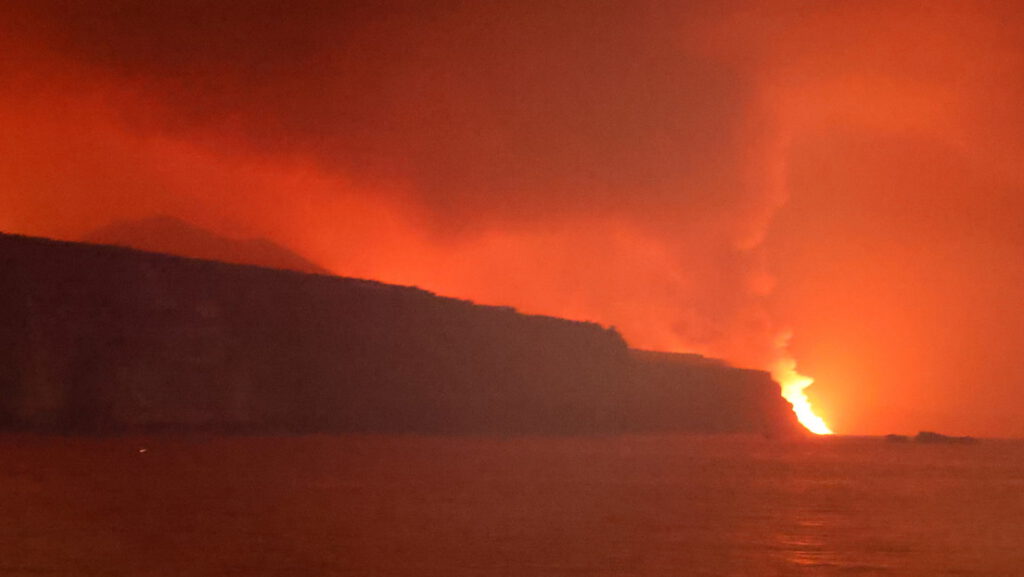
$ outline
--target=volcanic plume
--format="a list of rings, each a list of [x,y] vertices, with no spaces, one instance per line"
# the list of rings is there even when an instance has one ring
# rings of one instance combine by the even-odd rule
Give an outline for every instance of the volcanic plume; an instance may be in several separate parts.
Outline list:
[[[887,432],[912,418],[920,427],[976,433],[1024,433],[1013,417],[1022,400],[1011,384],[1024,376],[1012,352],[1024,343],[1019,327],[1021,183],[1020,162],[1021,19],[1012,5],[896,2],[764,3],[731,2],[670,6],[655,2],[378,3],[313,1],[281,3],[6,2],[0,10],[0,208],[0,230],[73,239],[110,223],[167,214],[228,237],[270,239],[339,274],[421,286],[439,293],[616,326],[636,348],[697,352],[772,371],[794,359],[821,383],[805,391],[839,431]],[[972,373],[978,390],[965,401],[958,376]],[[793,328],[792,350],[780,350],[778,337]]]

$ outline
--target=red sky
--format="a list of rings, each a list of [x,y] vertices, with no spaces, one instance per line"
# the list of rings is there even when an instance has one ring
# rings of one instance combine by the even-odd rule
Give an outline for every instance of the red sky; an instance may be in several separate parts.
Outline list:
[[[889,433],[930,429],[959,434],[1024,436],[1024,249],[1024,17],[1012,2],[661,2],[311,2],[267,3],[14,0],[0,9],[0,231],[74,239],[113,221],[168,213],[225,235],[268,237],[339,273],[425,287],[438,293],[617,326],[634,346],[699,352],[765,368],[781,353],[772,344],[787,329],[800,370],[818,379],[807,394],[838,433]]]

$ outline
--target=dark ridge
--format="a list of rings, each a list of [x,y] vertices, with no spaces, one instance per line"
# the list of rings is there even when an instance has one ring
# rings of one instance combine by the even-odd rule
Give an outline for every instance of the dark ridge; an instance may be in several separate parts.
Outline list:
[[[266,239],[233,239],[221,236],[176,218],[167,216],[158,216],[140,220],[115,222],[90,233],[83,238],[83,242],[134,248],[140,250],[229,263],[253,265],[284,270],[291,270],[315,274],[332,274],[327,270],[286,248]]]
[[[509,307],[482,306],[418,289],[365,280],[314,275],[141,252],[129,249],[0,234],[0,423],[7,428],[98,433],[149,430],[197,431],[433,433],[462,434],[583,434],[656,431],[737,432],[789,435],[801,430],[767,373],[730,367],[695,356],[630,351],[617,331],[596,324],[520,313]]]

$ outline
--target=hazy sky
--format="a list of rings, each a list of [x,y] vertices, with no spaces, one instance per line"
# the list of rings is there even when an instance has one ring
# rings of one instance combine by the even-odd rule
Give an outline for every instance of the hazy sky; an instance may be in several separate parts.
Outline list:
[[[592,2],[168,2],[4,1],[0,13],[0,231],[75,239],[114,220],[168,213],[225,235],[268,237],[339,273],[419,286],[444,294],[617,326],[634,346],[705,353],[748,366],[767,367],[781,355],[778,336],[792,330],[789,351],[817,382],[807,393],[838,433],[914,432],[920,428],[975,435],[1024,435],[1024,72],[1024,18],[1014,2]]]

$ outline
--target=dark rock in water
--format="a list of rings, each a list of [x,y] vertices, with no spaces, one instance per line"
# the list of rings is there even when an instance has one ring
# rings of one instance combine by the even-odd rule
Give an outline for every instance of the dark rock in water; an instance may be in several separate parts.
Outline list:
[[[508,307],[481,306],[417,289],[358,279],[325,276],[169,256],[116,247],[63,242],[0,234],[0,426],[55,431],[211,430],[405,433],[494,433],[741,432],[788,435],[803,431],[768,373],[735,368],[695,356],[631,351],[614,328],[550,317],[520,314]]]
[[[910,437],[906,435],[890,434],[885,436],[885,441],[895,443],[905,443],[910,441]]]
[[[968,436],[949,436],[929,431],[920,431],[913,439],[919,443],[946,444],[953,444],[976,443],[978,439]]]

